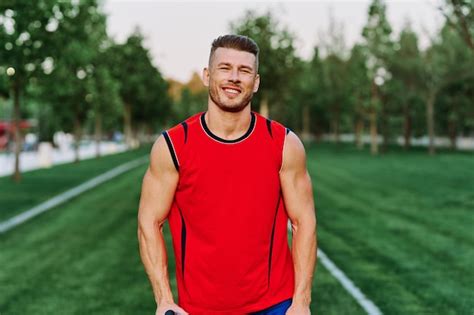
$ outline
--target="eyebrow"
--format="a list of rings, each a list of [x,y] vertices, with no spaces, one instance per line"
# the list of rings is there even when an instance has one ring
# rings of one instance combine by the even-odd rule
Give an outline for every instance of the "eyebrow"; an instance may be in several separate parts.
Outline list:
[[[243,69],[247,69],[253,71],[254,71],[252,67],[247,65],[241,65],[239,66],[238,67],[238,68]],[[222,62],[218,64],[217,67],[222,66],[232,66],[232,64],[227,62]]]
[[[254,70],[252,67],[244,65],[240,66],[239,68],[243,69],[247,69],[251,71],[255,71]]]

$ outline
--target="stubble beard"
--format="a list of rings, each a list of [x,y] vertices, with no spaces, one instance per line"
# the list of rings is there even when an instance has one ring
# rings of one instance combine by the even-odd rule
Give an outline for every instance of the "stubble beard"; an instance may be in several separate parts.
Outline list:
[[[223,101],[222,101],[218,91],[219,87],[215,88],[217,89],[211,88],[209,90],[209,96],[213,103],[217,105],[221,110],[228,112],[239,112],[243,110],[249,105],[251,100],[253,96],[253,92],[251,92],[247,95],[244,98],[240,103],[234,104],[227,104]]]

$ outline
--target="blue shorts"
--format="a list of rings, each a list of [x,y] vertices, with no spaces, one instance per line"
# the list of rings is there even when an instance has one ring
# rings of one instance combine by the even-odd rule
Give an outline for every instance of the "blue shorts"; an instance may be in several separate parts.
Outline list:
[[[287,310],[288,310],[291,305],[292,301],[292,299],[288,299],[263,310],[251,313],[249,314],[254,315],[285,315]]]

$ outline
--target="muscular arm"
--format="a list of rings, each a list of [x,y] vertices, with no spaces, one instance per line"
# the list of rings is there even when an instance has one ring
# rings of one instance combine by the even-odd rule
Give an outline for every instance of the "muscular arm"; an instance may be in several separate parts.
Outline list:
[[[311,301],[311,292],[312,282],[316,261],[317,248],[316,231],[316,219],[311,180],[306,167],[306,160],[304,146],[296,135],[291,131],[286,137],[283,153],[283,158],[282,167],[280,173],[280,179],[284,201],[292,226],[293,235],[292,244],[292,254],[294,263],[295,277],[295,289],[292,306],[286,314],[309,314],[309,305]]]
[[[150,165],[144,176],[142,186],[138,217],[138,234],[140,253],[146,272],[151,283],[154,295],[158,308],[156,314],[163,314],[165,309],[173,309],[181,314],[185,314],[185,312],[179,309],[174,303],[169,281],[166,246],[162,231],[164,223],[169,213],[178,181],[179,175],[173,164],[170,154],[164,139],[161,135],[156,141],[151,151],[150,158]]]

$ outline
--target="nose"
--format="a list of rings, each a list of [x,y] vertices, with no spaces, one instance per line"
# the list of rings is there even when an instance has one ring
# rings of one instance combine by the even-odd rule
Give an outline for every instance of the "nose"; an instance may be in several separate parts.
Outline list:
[[[240,82],[238,69],[232,69],[232,71],[230,71],[229,77],[229,81],[234,82]]]

